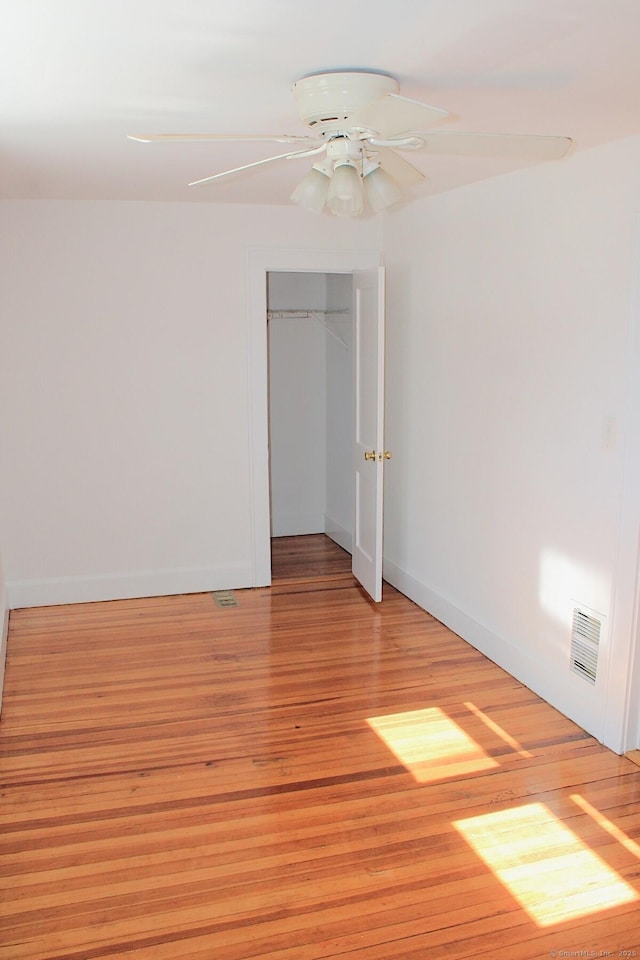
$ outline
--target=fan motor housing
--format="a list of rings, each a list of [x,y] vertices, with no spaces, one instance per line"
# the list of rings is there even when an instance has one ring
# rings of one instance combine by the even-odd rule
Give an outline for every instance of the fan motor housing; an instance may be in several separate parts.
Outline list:
[[[292,88],[302,122],[311,127],[318,126],[327,127],[344,122],[354,112],[391,93],[398,93],[399,83],[389,75],[354,71],[348,72],[316,74],[298,80]]]

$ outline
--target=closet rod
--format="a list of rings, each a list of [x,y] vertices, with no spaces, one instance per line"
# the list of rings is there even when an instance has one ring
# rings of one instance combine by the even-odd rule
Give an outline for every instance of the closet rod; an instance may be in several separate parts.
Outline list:
[[[329,316],[344,316],[350,313],[350,309],[321,309],[317,310],[306,308],[298,308],[296,309],[268,310],[267,315],[269,319],[297,318],[304,319],[317,319],[318,315]]]

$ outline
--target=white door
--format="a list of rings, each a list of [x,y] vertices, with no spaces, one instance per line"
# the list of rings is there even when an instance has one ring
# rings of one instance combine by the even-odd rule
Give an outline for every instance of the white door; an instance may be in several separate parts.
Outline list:
[[[355,576],[375,602],[382,600],[383,475],[385,460],[384,433],[384,267],[353,273],[354,305],[354,454],[355,494],[352,569]]]

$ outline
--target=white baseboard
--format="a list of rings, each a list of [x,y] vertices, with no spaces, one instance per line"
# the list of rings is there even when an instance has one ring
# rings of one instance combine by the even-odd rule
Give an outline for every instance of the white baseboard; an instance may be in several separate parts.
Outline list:
[[[550,666],[508,640],[498,635],[457,607],[450,601],[385,558],[383,565],[383,576],[386,581],[520,682],[615,752],[620,752],[619,743],[608,743],[603,740],[602,709],[602,693],[587,685],[568,670],[557,670],[557,663]]]
[[[252,572],[250,564],[234,563],[211,567],[178,568],[159,570],[149,570],[92,576],[52,578],[35,580],[8,581],[6,585],[9,608],[43,606],[203,592],[225,589],[238,589],[252,586]]]
[[[327,515],[324,516],[324,533],[346,551],[352,555],[353,544],[352,546],[352,533]]]

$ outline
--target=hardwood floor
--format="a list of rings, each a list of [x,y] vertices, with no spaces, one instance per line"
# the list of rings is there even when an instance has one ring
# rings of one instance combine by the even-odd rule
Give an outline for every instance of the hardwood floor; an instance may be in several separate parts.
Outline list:
[[[312,534],[273,538],[271,544],[272,582],[277,583],[324,579],[351,579],[351,555],[324,534]]]
[[[319,960],[424,960],[428,958],[532,958],[636,955],[640,947],[640,769],[626,758],[617,757],[393,589],[375,607],[350,579],[327,579],[236,592],[238,607],[219,608],[208,594],[12,611],[4,707],[0,727],[2,960]]]

